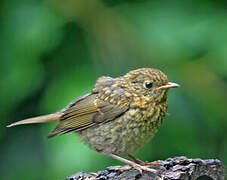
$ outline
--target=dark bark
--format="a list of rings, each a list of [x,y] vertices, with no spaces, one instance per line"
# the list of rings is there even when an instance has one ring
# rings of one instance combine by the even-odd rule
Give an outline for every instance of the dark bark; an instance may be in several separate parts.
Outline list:
[[[93,179],[102,180],[125,180],[129,179],[148,180],[152,179],[157,180],[224,180],[225,178],[224,171],[224,167],[221,161],[214,159],[203,160],[201,159],[189,159],[185,157],[176,157],[172,158],[168,158],[167,160],[162,160],[157,164],[149,167],[158,171],[157,173],[145,172],[140,173],[137,169],[126,170],[122,172],[118,170],[120,166],[113,166],[106,168],[106,170],[99,171],[95,173],[89,173],[79,172],[65,179],[66,180],[89,180]]]

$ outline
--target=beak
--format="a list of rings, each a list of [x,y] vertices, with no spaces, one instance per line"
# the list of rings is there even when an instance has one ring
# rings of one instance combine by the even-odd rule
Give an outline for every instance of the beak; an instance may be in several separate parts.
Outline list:
[[[168,84],[155,88],[155,90],[165,89],[174,88],[178,88],[180,85],[176,83],[170,82],[168,82]]]

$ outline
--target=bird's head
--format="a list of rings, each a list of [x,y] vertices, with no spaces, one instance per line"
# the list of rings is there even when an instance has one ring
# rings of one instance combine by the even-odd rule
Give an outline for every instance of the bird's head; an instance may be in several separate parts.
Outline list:
[[[131,71],[124,76],[123,77],[128,87],[128,91],[136,96],[140,97],[144,97],[150,102],[160,103],[161,102],[166,100],[167,96],[167,91],[171,88],[175,88],[179,87],[179,85],[175,83],[170,82],[165,74],[159,70],[150,68],[140,68],[142,69],[138,69]]]

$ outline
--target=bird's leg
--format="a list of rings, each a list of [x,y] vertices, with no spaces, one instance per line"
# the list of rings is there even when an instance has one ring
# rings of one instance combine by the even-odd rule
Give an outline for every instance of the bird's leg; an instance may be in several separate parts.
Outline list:
[[[120,168],[120,170],[125,171],[123,170],[128,170],[132,168],[134,168],[140,171],[140,172],[144,171],[148,171],[154,173],[156,173],[156,170],[154,169],[149,168],[145,166],[143,166],[137,163],[131,161],[127,159],[121,157],[114,154],[102,152],[100,152],[112,158],[122,162],[129,165],[130,166],[132,167]]]
[[[127,156],[136,163],[141,165],[144,166],[155,165],[160,163],[159,159],[158,161],[146,162],[142,161],[139,159],[138,159],[132,155],[130,154],[127,155]]]
[[[141,165],[145,165],[145,162],[139,159],[138,159],[132,155],[130,154],[127,155],[127,156],[136,163]]]

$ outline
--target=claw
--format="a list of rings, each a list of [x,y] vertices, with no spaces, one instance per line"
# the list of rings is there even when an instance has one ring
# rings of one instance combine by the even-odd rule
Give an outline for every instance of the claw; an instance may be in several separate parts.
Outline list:
[[[154,169],[152,169],[148,167],[139,165],[138,163],[134,168],[140,171],[141,174],[143,172],[141,171],[146,171],[154,173],[158,172]]]
[[[161,161],[159,160],[155,161],[149,162],[144,162],[144,165],[147,166],[151,166],[156,165],[161,163]]]
[[[127,171],[132,169],[134,167],[127,165],[125,166],[120,167],[116,170],[119,170],[121,172]]]
[[[140,171],[141,174],[143,172],[141,171],[146,171],[154,173],[158,172],[154,169],[151,169],[151,168],[144,166],[146,165],[141,165],[135,162],[133,162],[127,159],[125,159],[121,157],[111,153],[100,152],[107,155],[108,156],[120,161],[129,165],[130,166],[120,167],[119,170],[123,171],[132,169],[133,168],[134,168]]]
[[[128,165],[120,167],[115,167],[114,170],[118,170],[122,172],[127,171],[133,169],[133,168],[137,170],[142,174],[142,171],[145,171],[154,173],[158,172],[154,169],[152,169],[148,167],[139,165],[140,164],[136,164],[134,165]]]
[[[145,161],[145,162],[139,159],[138,159],[130,154],[126,155],[131,159],[137,164],[141,165],[142,166],[149,166],[156,165],[160,163],[162,162],[160,160],[149,162]]]

